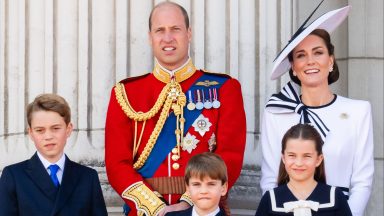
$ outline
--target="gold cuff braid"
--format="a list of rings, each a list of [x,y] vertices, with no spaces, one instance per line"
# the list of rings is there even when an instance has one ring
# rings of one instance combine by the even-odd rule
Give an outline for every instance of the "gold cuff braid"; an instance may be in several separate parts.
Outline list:
[[[188,203],[189,205],[193,206],[194,204],[190,196],[186,191],[182,196],[181,195],[180,201],[184,201]]]
[[[152,191],[142,182],[137,182],[129,187],[122,193],[122,197],[130,200],[134,202],[138,211],[139,216],[142,212],[143,213],[148,216],[154,216],[156,215],[166,206],[165,203],[160,200],[153,191]]]

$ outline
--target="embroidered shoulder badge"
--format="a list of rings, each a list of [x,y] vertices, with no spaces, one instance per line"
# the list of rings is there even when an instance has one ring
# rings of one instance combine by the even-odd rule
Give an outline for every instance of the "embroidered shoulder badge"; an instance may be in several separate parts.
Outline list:
[[[216,81],[212,81],[207,80],[203,81],[200,81],[195,84],[197,86],[206,86],[204,87],[214,86],[220,84]]]

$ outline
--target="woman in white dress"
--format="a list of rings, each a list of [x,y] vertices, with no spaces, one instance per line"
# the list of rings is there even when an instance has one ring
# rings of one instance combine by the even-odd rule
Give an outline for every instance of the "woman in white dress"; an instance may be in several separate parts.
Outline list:
[[[347,196],[349,205],[354,216],[363,215],[371,192],[374,169],[373,150],[373,141],[371,107],[369,102],[360,100],[354,100],[334,94],[329,86],[338,80],[339,72],[334,54],[334,49],[329,34],[333,30],[343,21],[349,12],[350,6],[325,13],[306,28],[302,26],[290,42],[277,57],[272,73],[272,79],[276,79],[289,70],[291,81],[284,87],[280,93],[272,95],[266,106],[264,113],[261,132],[261,143],[263,156],[262,167],[261,187],[264,192],[276,187],[281,148],[281,141],[284,134],[290,127],[298,123],[311,123],[320,133],[324,141],[323,151],[325,160],[325,170],[327,178],[327,184],[340,187]]]

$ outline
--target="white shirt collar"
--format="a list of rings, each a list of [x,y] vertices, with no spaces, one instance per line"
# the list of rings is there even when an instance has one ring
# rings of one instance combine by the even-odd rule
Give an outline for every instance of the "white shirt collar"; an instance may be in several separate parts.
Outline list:
[[[46,159],[37,151],[37,154],[40,160],[43,164],[46,170],[49,166],[53,164],[57,164],[60,168],[60,169],[63,173],[64,169],[65,159],[65,154],[63,153],[59,160],[57,162],[53,163],[50,162]]]
[[[218,207],[212,212],[206,215],[199,215],[196,210],[194,205],[192,211],[192,216],[213,216],[217,215],[220,211],[220,208]]]

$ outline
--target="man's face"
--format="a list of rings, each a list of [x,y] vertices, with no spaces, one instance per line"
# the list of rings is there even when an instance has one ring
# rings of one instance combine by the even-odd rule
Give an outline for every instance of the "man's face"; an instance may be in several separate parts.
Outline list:
[[[160,64],[167,69],[170,70],[176,69],[184,64],[188,58],[188,54],[189,44],[191,40],[191,29],[186,27],[185,20],[181,10],[177,6],[171,5],[164,5],[157,8],[153,11],[152,18],[152,24],[151,29],[149,33],[149,40],[153,50],[154,55]]]

